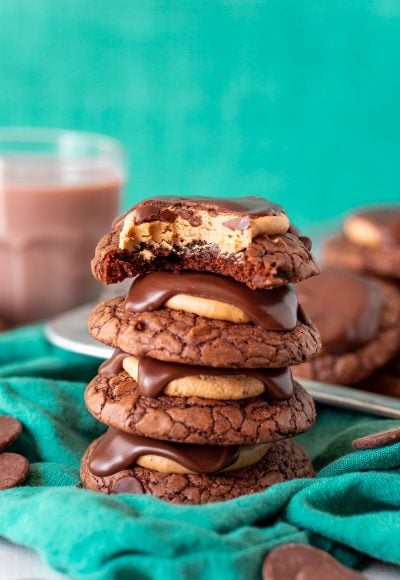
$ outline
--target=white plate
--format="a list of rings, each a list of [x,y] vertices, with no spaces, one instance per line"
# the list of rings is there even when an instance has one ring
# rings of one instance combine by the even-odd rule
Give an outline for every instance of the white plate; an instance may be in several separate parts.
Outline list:
[[[105,359],[111,356],[113,349],[94,340],[90,335],[88,331],[86,322],[90,312],[96,304],[92,303],[77,308],[67,312],[49,321],[45,327],[45,333],[50,342],[63,349],[91,356]]]

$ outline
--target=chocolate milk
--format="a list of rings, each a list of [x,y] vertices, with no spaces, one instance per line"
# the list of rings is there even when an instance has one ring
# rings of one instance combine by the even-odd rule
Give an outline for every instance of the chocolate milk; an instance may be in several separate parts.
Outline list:
[[[46,318],[93,299],[99,294],[101,288],[91,275],[90,264],[97,241],[107,230],[112,220],[118,213],[121,178],[111,171],[102,171],[91,177],[86,176],[83,181],[80,175],[74,184],[73,176],[61,183],[53,176],[33,183],[23,179],[7,181],[7,175],[0,180],[0,318],[12,324],[19,324]]]

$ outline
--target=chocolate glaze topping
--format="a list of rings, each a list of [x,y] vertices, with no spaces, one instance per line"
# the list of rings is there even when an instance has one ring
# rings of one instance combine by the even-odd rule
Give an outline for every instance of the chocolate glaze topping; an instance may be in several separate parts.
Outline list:
[[[151,221],[163,221],[172,222],[179,216],[195,226],[201,225],[200,217],[195,215],[193,211],[206,211],[213,215],[224,213],[235,214],[239,217],[229,220],[224,225],[229,228],[243,230],[250,226],[250,218],[271,215],[278,215],[285,212],[281,206],[263,198],[254,196],[248,196],[234,199],[199,197],[186,198],[175,196],[159,196],[153,198],[142,200],[114,221],[114,226],[120,225],[128,213],[135,211],[135,223],[138,224]]]
[[[170,443],[123,432],[110,427],[99,441],[92,455],[89,467],[94,475],[102,477],[112,475],[122,470],[133,468],[138,458],[144,455],[154,455],[170,459],[192,471],[199,473],[214,473],[220,471],[236,462],[239,452],[239,446],[220,446]]]
[[[101,376],[113,376],[119,374],[123,369],[123,360],[130,355],[118,349],[116,349],[110,358],[106,360],[99,366],[98,373]]]
[[[138,387],[141,394],[147,397],[156,398],[162,394],[167,384],[176,379],[191,376],[221,376],[238,375],[254,377],[262,381],[268,398],[274,401],[281,401],[289,399],[293,393],[293,380],[290,368],[274,369],[233,369],[217,368],[165,362],[147,357],[138,357],[139,362],[138,373]],[[99,375],[110,376],[117,374],[123,370],[122,361],[129,355],[117,350],[110,359],[101,365],[99,369]]]
[[[329,268],[322,272],[319,276],[303,281],[296,286],[299,299],[304,309],[321,334],[323,349],[331,353],[344,353],[357,348],[373,339],[378,333],[383,303],[383,297],[378,286],[366,277],[349,271],[333,268]]]
[[[396,206],[376,208],[357,212],[354,215],[369,221],[371,223],[378,228],[381,234],[384,244],[388,246],[396,246],[400,245],[400,205]]]
[[[224,276],[214,274],[193,272],[159,272],[148,273],[134,279],[125,301],[125,310],[132,312],[138,312],[153,311],[161,308],[168,299],[178,294],[184,294],[221,301],[236,306],[246,313],[252,322],[269,330],[292,330],[296,327],[298,318],[298,304],[296,294],[292,286],[288,285],[276,289],[260,290],[251,290],[246,285]]]

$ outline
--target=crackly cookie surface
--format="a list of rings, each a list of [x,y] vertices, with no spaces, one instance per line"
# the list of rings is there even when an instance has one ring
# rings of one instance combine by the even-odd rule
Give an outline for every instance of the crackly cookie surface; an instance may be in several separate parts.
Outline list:
[[[315,419],[315,408],[312,398],[299,384],[295,383],[293,396],[288,400],[280,402],[273,402],[261,397],[237,401],[231,400],[222,401],[197,397],[179,397],[161,396],[157,398],[144,397],[140,393],[136,382],[125,371],[113,377],[109,377],[97,375],[89,384],[85,393],[85,402],[89,411],[100,421],[120,430],[158,439],[187,443],[225,445],[267,443],[283,439],[304,432],[311,427]]]
[[[314,473],[311,463],[303,449],[291,441],[279,442],[272,446],[262,458],[257,463],[250,467],[224,473],[208,474],[177,474],[161,473],[154,470],[136,466],[105,477],[95,476],[90,470],[89,466],[92,454],[99,440],[95,440],[89,447],[82,460],[81,467],[81,479],[86,488],[108,494],[123,493],[150,494],[172,503],[189,504],[202,504],[220,501],[225,501],[242,495],[259,492],[276,483],[299,477],[312,477]]]
[[[357,384],[383,365],[398,352],[400,337],[399,319],[400,315],[400,294],[396,286],[353,272],[335,268],[326,270],[318,277],[313,280],[302,282],[296,289],[306,311],[320,332],[322,341],[322,349],[315,358],[293,369],[294,376],[347,385]]]
[[[311,253],[308,238],[302,237],[291,225],[283,209],[279,206],[261,198],[244,197],[236,200],[216,200],[204,198],[157,198],[141,202],[114,223],[112,230],[98,244],[92,264],[93,273],[97,279],[106,284],[118,282],[128,277],[133,277],[141,273],[160,270],[188,270],[207,271],[229,276],[253,288],[267,288],[301,280],[318,273],[318,268]]]
[[[272,331],[253,324],[235,324],[220,320],[212,320],[189,313],[166,308],[152,312],[131,313],[124,309],[124,298],[118,298],[98,304],[93,310],[88,319],[88,327],[91,334],[98,341],[133,355],[150,357],[173,362],[220,367],[269,367],[280,368],[301,363],[313,356],[320,348],[319,335],[315,328],[307,322],[299,321],[294,329],[289,331]]]

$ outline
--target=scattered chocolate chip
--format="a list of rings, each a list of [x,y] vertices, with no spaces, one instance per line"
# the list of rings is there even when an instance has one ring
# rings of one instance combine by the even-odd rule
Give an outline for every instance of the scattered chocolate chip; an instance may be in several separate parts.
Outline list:
[[[127,493],[134,494],[144,494],[144,488],[139,480],[132,476],[127,476],[116,480],[112,487],[112,493],[115,494]]]
[[[391,429],[376,433],[354,440],[352,443],[353,448],[358,450],[373,449],[386,446],[391,445],[400,441],[400,426]]]
[[[20,485],[25,481],[29,471],[29,464],[26,458],[16,453],[2,453],[0,456],[0,490],[3,490]]]
[[[78,482],[75,487],[79,489],[82,489],[83,488],[83,484],[80,482]]]
[[[22,431],[22,425],[18,419],[8,416],[0,416],[0,451],[6,448],[14,442],[20,435]]]
[[[361,580],[363,576],[344,566],[327,553],[314,547],[298,544],[288,543],[280,546],[275,549],[268,555],[264,561],[262,573],[263,580],[354,580]]]

